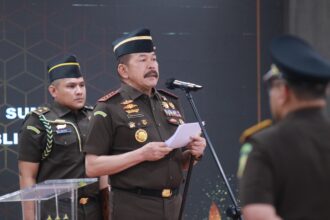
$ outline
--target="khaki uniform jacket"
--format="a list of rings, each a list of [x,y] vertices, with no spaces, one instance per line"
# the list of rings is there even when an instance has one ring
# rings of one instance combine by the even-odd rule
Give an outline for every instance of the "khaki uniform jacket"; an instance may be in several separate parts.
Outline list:
[[[96,106],[91,120],[90,129],[84,151],[89,154],[102,155],[116,155],[135,150],[150,142],[160,141],[164,141],[170,137],[175,131],[178,125],[183,122],[183,115],[177,97],[165,91],[159,90],[154,90],[151,97],[144,94],[127,85],[123,84],[119,90],[115,91],[100,99]],[[180,149],[176,149],[161,160],[151,162],[147,161],[110,176],[111,186],[126,189],[144,188],[149,189],[178,188],[182,182],[182,170],[181,165],[182,157],[182,153]]]
[[[330,201],[330,123],[322,109],[316,108],[308,108],[292,112],[277,124],[254,135],[249,141],[251,151],[249,154],[246,165],[240,184],[240,198],[243,206],[250,204],[261,203],[272,204],[276,209],[277,214],[284,219],[288,220],[299,219],[330,219],[329,205]]]
[[[67,108],[55,102],[51,105],[47,107],[41,107],[27,115],[19,134],[19,151],[18,160],[39,163],[39,171],[37,177],[37,182],[41,182],[45,180],[57,179],[86,178],[85,169],[85,157],[83,152],[83,148],[88,128],[89,120],[92,111],[92,107],[85,107],[76,113],[74,113]],[[48,122],[50,128],[48,131],[39,118],[39,115],[43,115]],[[96,185],[92,191],[87,193],[89,195],[98,193],[98,188]],[[47,144],[51,144],[51,148],[49,151],[45,152]],[[46,158],[43,159],[43,153]]]

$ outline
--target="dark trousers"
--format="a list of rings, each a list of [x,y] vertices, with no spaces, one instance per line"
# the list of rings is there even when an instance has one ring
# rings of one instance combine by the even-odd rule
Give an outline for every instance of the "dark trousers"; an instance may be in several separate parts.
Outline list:
[[[162,198],[158,197],[141,195],[129,192],[117,190],[112,192],[111,193],[110,202],[111,206],[110,210],[111,214],[111,220],[178,220],[181,202],[181,196],[177,195],[170,198]]]
[[[83,205],[78,202],[77,213],[77,219],[80,220],[102,220],[102,211],[101,204],[98,197],[95,198],[93,197],[89,198],[87,203]],[[41,207],[41,218],[42,220],[46,220],[50,216],[53,220],[55,219],[57,214],[56,212],[55,199],[50,199],[52,200],[42,202]],[[69,220],[71,220],[71,204],[69,199],[59,199],[58,204],[59,218],[62,220],[67,216]]]

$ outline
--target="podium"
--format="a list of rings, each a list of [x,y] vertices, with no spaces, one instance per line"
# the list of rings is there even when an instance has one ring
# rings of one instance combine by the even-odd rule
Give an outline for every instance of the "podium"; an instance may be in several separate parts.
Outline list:
[[[30,187],[7,194],[0,197],[0,202],[24,202],[33,201],[34,205],[35,220],[77,220],[77,211],[78,189],[86,186],[93,183],[97,182],[97,178],[85,178],[81,179],[60,179],[48,180],[34,185]]]

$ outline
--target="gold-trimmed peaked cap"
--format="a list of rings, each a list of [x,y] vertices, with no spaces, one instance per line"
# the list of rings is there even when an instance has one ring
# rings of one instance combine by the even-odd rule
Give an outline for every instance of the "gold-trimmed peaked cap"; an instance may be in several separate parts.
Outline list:
[[[264,80],[268,81],[274,78],[282,78],[290,82],[324,83],[330,81],[330,62],[324,58],[316,51],[312,47],[312,46],[302,39],[295,36],[289,35],[283,35],[277,37],[273,39],[270,48],[271,55],[272,57],[273,63],[270,70],[264,76]]]
[[[80,65],[75,55],[65,55],[65,56],[59,59],[55,59],[50,61],[48,64],[47,69],[50,83],[54,81],[55,80],[63,78],[78,78],[82,77],[82,75],[80,69]]]
[[[113,51],[117,59],[122,56],[127,54],[136,53],[146,52],[150,52],[154,51],[154,47],[152,39],[150,32],[150,30],[145,28],[140,28],[125,35],[119,38],[112,43],[113,49]]]

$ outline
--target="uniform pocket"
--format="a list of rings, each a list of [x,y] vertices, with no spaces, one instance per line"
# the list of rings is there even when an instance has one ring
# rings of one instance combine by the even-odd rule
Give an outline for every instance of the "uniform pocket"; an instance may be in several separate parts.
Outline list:
[[[54,137],[54,140],[52,148],[51,156],[54,160],[59,162],[60,163],[68,164],[73,163],[77,160],[79,160],[80,156],[81,153],[79,148],[79,144],[76,133],[73,130],[71,133],[61,134],[53,133]]]
[[[75,133],[76,132],[72,132],[68,134],[54,134],[54,142],[57,146],[62,147],[60,146],[64,147],[78,144],[78,142],[77,137]],[[76,146],[79,147],[78,145]]]

